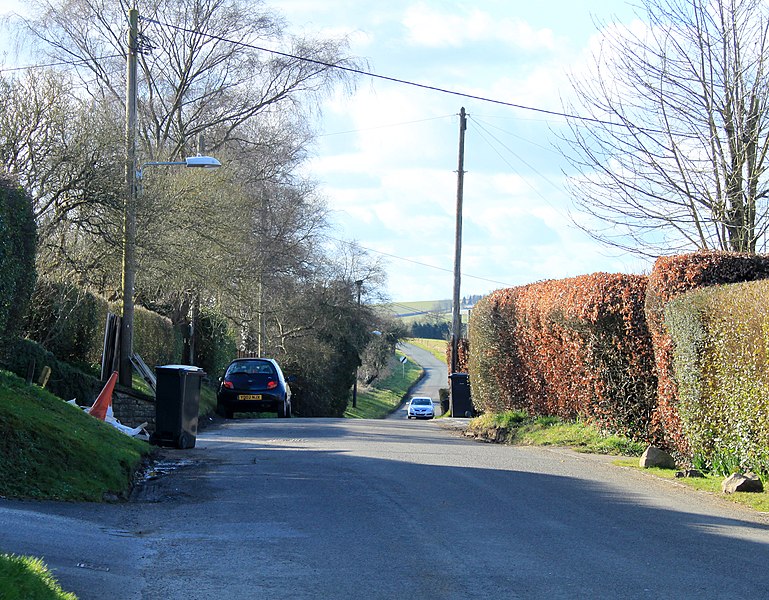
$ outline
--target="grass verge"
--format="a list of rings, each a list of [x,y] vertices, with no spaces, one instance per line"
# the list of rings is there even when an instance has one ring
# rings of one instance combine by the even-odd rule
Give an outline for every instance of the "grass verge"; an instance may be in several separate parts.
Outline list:
[[[564,422],[554,417],[531,417],[523,412],[506,412],[495,414],[485,414],[469,422],[468,435],[482,440],[520,445],[551,446],[567,447],[580,452],[620,456],[612,463],[618,466],[635,469],[655,477],[673,480],[696,490],[713,494],[723,499],[743,505],[760,512],[769,513],[769,492],[724,494],[721,490],[722,475],[707,475],[701,478],[689,477],[676,477],[676,469],[640,468],[638,457],[645,451],[646,445],[618,436],[607,436],[588,424]]]
[[[769,493],[752,493],[738,492],[731,494],[726,494],[721,491],[721,484],[725,477],[721,475],[706,474],[702,477],[676,477],[677,470],[654,468],[641,468],[637,460],[624,458],[615,460],[614,464],[622,467],[635,469],[655,477],[672,480],[696,490],[713,494],[723,499],[749,507],[760,512],[769,513]]]
[[[532,417],[523,412],[506,412],[495,414],[485,414],[470,421],[467,434],[477,438],[495,442],[522,445],[553,446],[567,446],[579,452],[625,456],[641,456],[646,446],[622,437],[604,435],[595,427],[581,422],[569,423],[554,417]]]
[[[0,597],[4,600],[78,600],[74,594],[63,591],[44,563],[40,559],[6,554],[1,554],[0,559]]]
[[[100,421],[35,385],[27,385],[24,380],[6,371],[0,371],[0,496],[24,498],[84,501],[102,501],[106,493],[122,497],[129,490],[133,474],[140,465],[143,457],[151,452],[149,444],[125,435],[113,427]]]
[[[440,340],[424,338],[409,338],[404,341],[429,352],[437,359],[446,364],[447,360],[446,356],[447,344],[446,340]]]
[[[397,352],[389,361],[386,375],[377,379],[369,386],[359,386],[357,394],[357,407],[353,409],[350,404],[343,415],[348,418],[364,418],[369,419],[384,418],[398,407],[412,385],[420,379],[423,371],[421,367],[409,359],[404,365],[398,362],[403,353]]]

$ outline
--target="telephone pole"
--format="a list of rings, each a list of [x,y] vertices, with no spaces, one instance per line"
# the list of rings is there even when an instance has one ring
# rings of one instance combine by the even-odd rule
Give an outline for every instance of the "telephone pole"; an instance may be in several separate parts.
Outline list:
[[[127,57],[125,164],[124,234],[123,245],[123,264],[122,283],[123,305],[120,333],[119,383],[131,388],[132,368],[134,309],[133,295],[134,291],[136,267],[136,167],[137,78],[138,28],[139,13],[137,8],[129,9],[129,24]]]
[[[460,111],[458,170],[456,208],[455,251],[453,301],[453,314],[451,338],[451,374],[455,373],[457,365],[458,342],[461,334],[460,297],[461,262],[462,222],[463,189],[464,177],[464,150],[465,132],[467,127],[465,107],[462,107]]]

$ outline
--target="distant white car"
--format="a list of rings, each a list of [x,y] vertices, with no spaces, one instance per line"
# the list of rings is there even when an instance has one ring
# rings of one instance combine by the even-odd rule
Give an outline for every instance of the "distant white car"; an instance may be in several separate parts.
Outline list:
[[[433,403],[432,399],[428,397],[412,397],[408,403],[407,415],[409,419],[414,418],[419,418],[432,419],[435,415]]]

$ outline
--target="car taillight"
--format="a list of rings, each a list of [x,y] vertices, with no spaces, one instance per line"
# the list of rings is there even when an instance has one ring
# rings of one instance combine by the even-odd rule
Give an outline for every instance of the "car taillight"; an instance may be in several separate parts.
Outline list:
[[[269,389],[273,389],[277,387],[277,382],[272,380],[269,380],[267,383],[267,388]]]
[[[234,386],[232,382],[231,381],[227,381],[225,380],[222,385],[223,385],[224,388],[230,389],[234,389]]]

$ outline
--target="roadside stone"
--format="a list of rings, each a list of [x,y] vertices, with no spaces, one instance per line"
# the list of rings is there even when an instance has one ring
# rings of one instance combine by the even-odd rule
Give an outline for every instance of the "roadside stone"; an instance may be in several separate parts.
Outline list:
[[[696,469],[689,469],[680,471],[674,475],[678,478],[703,478],[704,474],[700,471]]]
[[[731,475],[722,482],[721,487],[723,493],[746,492],[760,493],[763,492],[763,485],[759,477],[752,473],[736,473]]]
[[[647,468],[656,467],[666,469],[676,469],[676,464],[674,459],[670,454],[654,446],[649,446],[644,452],[640,459],[639,464],[640,468]]]

